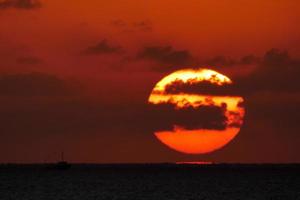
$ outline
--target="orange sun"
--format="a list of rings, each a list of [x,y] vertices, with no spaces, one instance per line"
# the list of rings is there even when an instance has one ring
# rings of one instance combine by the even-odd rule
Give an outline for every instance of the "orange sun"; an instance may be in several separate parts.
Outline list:
[[[152,105],[156,105],[169,104],[173,106],[174,110],[183,110],[186,108],[191,108],[197,112],[206,107],[218,108],[223,116],[224,120],[220,121],[208,121],[205,116],[199,118],[199,122],[202,126],[187,127],[184,123],[178,124],[175,122],[172,124],[173,128],[169,130],[158,130],[154,132],[155,136],[164,144],[177,151],[190,154],[201,154],[211,152],[221,148],[231,141],[238,133],[242,124],[245,111],[242,106],[243,98],[235,95],[224,94],[224,91],[220,92],[224,88],[233,84],[229,78],[215,71],[207,69],[183,69],[170,74],[157,83],[149,96],[148,103]],[[201,123],[201,118],[204,119],[205,123]],[[196,119],[190,119],[195,121]]]

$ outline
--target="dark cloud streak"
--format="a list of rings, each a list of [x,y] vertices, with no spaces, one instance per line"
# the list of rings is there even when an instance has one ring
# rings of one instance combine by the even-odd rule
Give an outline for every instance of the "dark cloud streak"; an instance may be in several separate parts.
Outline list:
[[[288,52],[276,49],[272,49],[267,51],[263,58],[256,69],[250,74],[245,77],[236,77],[236,84],[240,91],[245,95],[250,95],[257,92],[261,91],[276,92],[289,92],[296,93],[300,91],[300,81],[299,77],[300,71],[300,60],[294,59],[289,56]]]
[[[184,82],[181,80],[178,80],[166,85],[165,92],[165,94],[180,94],[178,93],[195,94],[211,95],[222,96],[238,96],[239,92],[237,88],[233,85],[229,84],[225,84],[221,86],[212,83],[208,81],[194,82],[192,81]]]
[[[214,105],[208,106],[200,106],[196,108],[189,106],[179,109],[175,109],[173,104],[164,103],[166,104],[149,105],[150,109],[149,113],[151,117],[149,121],[151,126],[154,130],[152,131],[158,131],[173,130],[173,126],[175,125],[183,127],[189,130],[201,129],[225,130],[226,126],[227,119],[225,115],[226,108],[224,107],[212,106]]]
[[[119,46],[111,46],[108,42],[108,41],[104,39],[105,40],[103,40],[97,44],[93,46],[91,46],[86,49],[81,53],[84,55],[95,55],[108,54],[112,54],[121,53],[122,52],[122,48]]]
[[[29,65],[34,65],[41,64],[43,62],[40,58],[33,56],[25,56],[17,58],[17,62],[20,64]]]
[[[134,27],[140,30],[145,31],[152,31],[152,25],[150,21],[148,21],[144,20],[146,21],[135,22],[133,25]]]
[[[158,71],[162,71],[162,72],[174,70],[182,68],[183,66],[192,64],[194,61],[194,59],[190,52],[186,50],[176,50],[171,46],[150,46],[148,47],[144,47],[137,55],[137,59],[143,59],[153,61],[165,66],[162,66],[154,67],[153,70]]]
[[[0,96],[57,96],[61,96],[70,95],[74,93],[74,89],[68,83],[61,79],[53,75],[38,73],[33,73],[23,74],[19,74],[1,75],[0,78]]]
[[[40,1],[38,0],[5,0],[0,2],[0,9],[8,9],[13,8],[17,9],[30,10],[40,8],[42,5]]]

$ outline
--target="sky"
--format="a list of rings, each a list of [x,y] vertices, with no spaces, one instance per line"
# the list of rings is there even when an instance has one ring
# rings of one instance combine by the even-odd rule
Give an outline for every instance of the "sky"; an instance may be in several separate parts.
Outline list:
[[[0,0],[0,155],[0,163],[15,162],[21,163],[44,162],[52,162],[58,160],[61,151],[65,151],[66,159],[71,162],[110,163],[149,162],[202,161],[225,162],[300,162],[300,129],[298,121],[300,116],[300,28],[298,24],[300,19],[300,3],[296,0],[263,1],[221,0],[113,0],[107,1],[85,0]],[[234,91],[244,98],[246,112],[243,125],[235,139],[223,148],[211,153],[200,155],[190,155],[177,152],[160,143],[153,134],[153,114],[146,102],[155,84],[171,72],[181,69],[199,67],[210,68],[230,77],[235,86]]]

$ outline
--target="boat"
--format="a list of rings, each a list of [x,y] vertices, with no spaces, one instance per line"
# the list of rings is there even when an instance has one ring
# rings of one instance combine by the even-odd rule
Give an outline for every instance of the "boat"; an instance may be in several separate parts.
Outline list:
[[[56,163],[54,163],[50,164],[47,168],[49,169],[58,170],[67,170],[71,168],[71,164],[66,161],[65,162],[64,156],[64,152],[62,152],[61,155],[61,160]]]

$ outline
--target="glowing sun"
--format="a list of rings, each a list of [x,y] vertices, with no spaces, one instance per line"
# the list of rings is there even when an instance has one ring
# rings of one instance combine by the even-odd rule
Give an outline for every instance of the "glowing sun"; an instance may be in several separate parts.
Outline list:
[[[175,150],[183,153],[194,154],[202,154],[214,151],[221,148],[230,142],[238,133],[242,124],[245,111],[243,105],[244,99],[237,95],[231,95],[230,88],[233,83],[229,78],[215,71],[207,69],[183,69],[170,74],[165,77],[155,85],[148,99],[148,103],[158,108],[162,105],[167,105],[173,109],[172,119],[175,119],[172,123],[172,128],[159,129],[153,133],[162,143]]]

